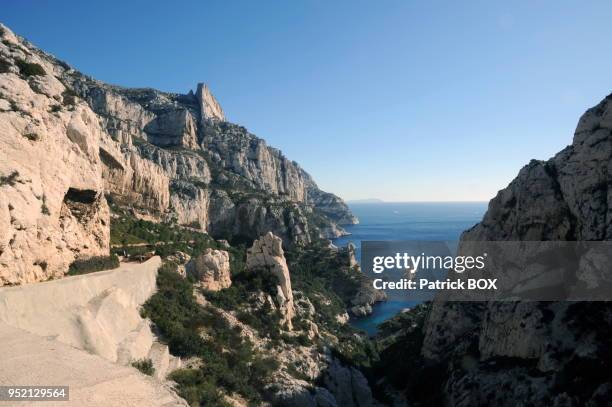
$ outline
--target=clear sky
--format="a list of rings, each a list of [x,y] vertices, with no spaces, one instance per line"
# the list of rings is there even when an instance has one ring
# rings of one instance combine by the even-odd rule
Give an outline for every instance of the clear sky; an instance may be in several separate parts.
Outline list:
[[[546,159],[570,143],[579,116],[612,91],[612,1],[357,1],[298,0],[270,1],[48,1],[4,1],[0,9],[0,19],[17,33],[88,74],[105,81],[125,86],[150,87],[185,93],[199,81],[207,82],[231,121],[241,124],[298,162],[311,173],[320,186],[347,199],[376,198],[393,201],[488,200],[517,174],[518,170],[532,158]]]

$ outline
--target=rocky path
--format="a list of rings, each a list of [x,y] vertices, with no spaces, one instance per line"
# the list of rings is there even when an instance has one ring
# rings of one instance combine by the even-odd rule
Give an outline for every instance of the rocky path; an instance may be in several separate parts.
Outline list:
[[[57,405],[92,406],[187,406],[164,383],[165,374],[178,366],[179,360],[170,356],[166,345],[156,342],[147,321],[140,317],[139,308],[155,291],[157,270],[161,263],[160,257],[154,257],[143,263],[123,263],[117,269],[64,278],[57,280],[0,289],[0,385],[66,385],[70,386],[70,403],[58,401]],[[149,358],[154,362],[155,378],[146,376],[130,366],[131,361]],[[19,405],[34,405],[19,401]],[[44,405],[56,405],[46,401]]]
[[[169,242],[161,241],[152,243],[144,242],[140,243],[122,244],[112,244],[110,248],[121,248],[144,247],[149,247],[169,245],[183,243],[190,244],[194,244],[196,240],[189,240],[185,241],[167,241]]]
[[[185,402],[158,381],[142,374],[134,368],[112,363],[100,357],[75,348],[60,342],[52,337],[41,337],[0,322],[0,385],[12,385],[69,386],[69,402],[62,401],[28,402],[0,402],[0,406],[8,405],[29,406],[80,406],[87,407],[102,406],[106,407],[121,406],[158,406],[162,407],[187,406]]]

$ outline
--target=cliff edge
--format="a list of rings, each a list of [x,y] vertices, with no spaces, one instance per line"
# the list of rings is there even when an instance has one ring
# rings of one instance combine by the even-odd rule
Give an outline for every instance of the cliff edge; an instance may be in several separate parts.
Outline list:
[[[109,204],[127,209],[139,217],[172,223],[206,232],[217,238],[249,242],[270,231],[279,236],[286,245],[303,245],[319,239],[336,237],[345,233],[341,225],[358,222],[338,196],[320,190],[310,176],[298,165],[241,126],[227,122],[222,107],[205,84],[198,84],[195,92],[178,94],[149,89],[132,89],[109,85],[86,76],[14,34],[4,24],[0,27],[0,285],[27,283],[61,276],[75,260],[109,253]]]

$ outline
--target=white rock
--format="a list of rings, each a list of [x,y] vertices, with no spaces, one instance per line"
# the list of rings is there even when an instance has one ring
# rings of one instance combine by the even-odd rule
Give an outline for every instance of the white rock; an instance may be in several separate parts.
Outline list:
[[[202,121],[206,120],[210,120],[225,121],[224,113],[220,105],[210,91],[207,85],[203,83],[198,83],[197,88],[196,95],[198,102],[200,106],[200,112]]]
[[[188,274],[194,276],[203,289],[213,291],[217,291],[231,286],[231,280],[229,254],[227,251],[219,250],[208,248],[200,255],[191,259],[186,268]]]
[[[262,269],[271,271],[273,275],[278,278],[277,295],[277,299],[282,317],[281,323],[285,325],[290,331],[292,328],[292,319],[295,314],[294,304],[290,276],[282,247],[282,239],[269,232],[253,243],[253,245],[247,252],[246,267],[248,271],[255,272]]]

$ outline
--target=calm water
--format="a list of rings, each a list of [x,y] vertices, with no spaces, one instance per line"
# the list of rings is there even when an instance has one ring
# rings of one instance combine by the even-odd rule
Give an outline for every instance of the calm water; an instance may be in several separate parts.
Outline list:
[[[359,218],[360,224],[345,227],[351,235],[337,239],[333,242],[338,246],[344,246],[351,241],[357,246],[357,258],[360,259],[360,248],[362,240],[417,240],[450,241],[457,240],[462,232],[480,221],[488,204],[484,202],[471,203],[388,203],[354,204],[349,205],[354,214]],[[394,300],[375,305],[373,312],[370,316],[352,320],[352,325],[371,334],[375,334],[377,325],[404,309],[416,305],[414,301]]]

